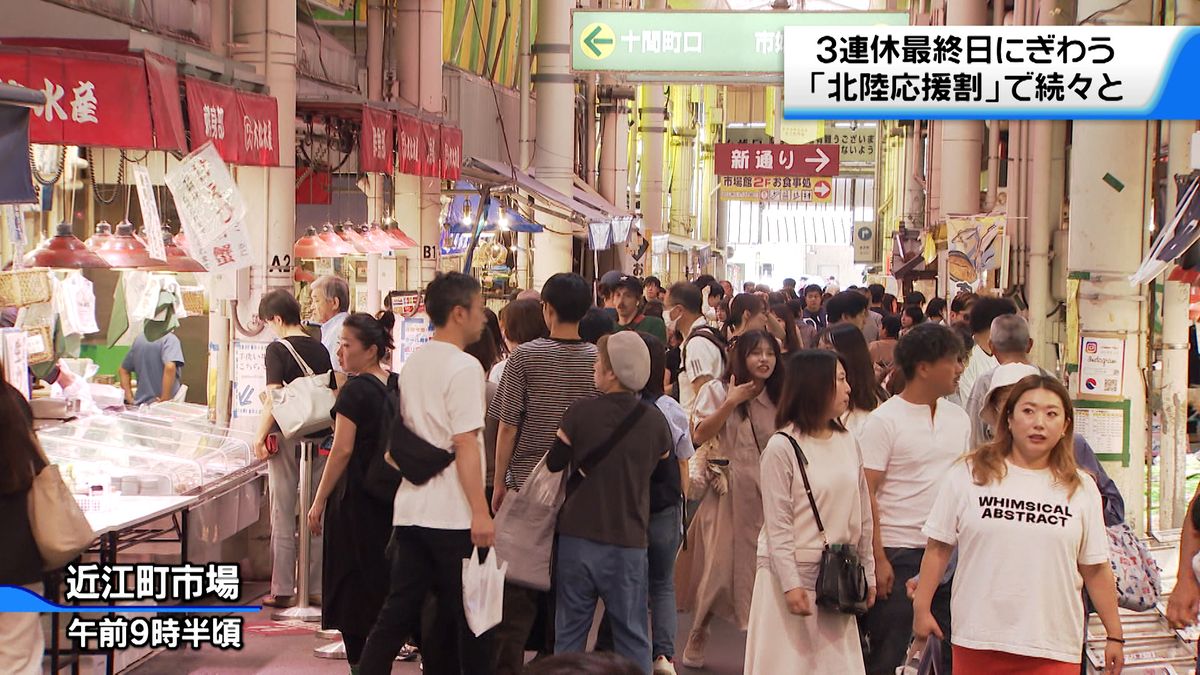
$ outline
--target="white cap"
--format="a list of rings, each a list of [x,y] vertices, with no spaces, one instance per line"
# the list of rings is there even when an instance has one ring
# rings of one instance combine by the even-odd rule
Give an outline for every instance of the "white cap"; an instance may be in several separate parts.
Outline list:
[[[1031,375],[1040,375],[1041,371],[1036,367],[1028,364],[1018,363],[1011,363],[999,366],[994,370],[988,390],[983,400],[985,407],[990,404],[992,396],[998,389],[1012,385]]]

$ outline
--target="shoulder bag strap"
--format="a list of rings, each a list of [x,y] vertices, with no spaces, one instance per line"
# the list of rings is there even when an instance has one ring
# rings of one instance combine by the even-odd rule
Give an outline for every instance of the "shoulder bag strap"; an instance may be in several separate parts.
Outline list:
[[[810,483],[805,467],[807,462],[802,450],[797,442],[790,434],[779,432],[777,435],[784,437],[791,443],[799,468],[809,503],[814,515],[815,521],[824,542],[825,546],[828,546],[828,541]]]
[[[290,341],[285,338],[280,338],[280,341],[291,354],[300,367],[306,377],[312,377],[315,373],[301,357],[290,342]]]
[[[635,404],[633,409],[617,427],[606,441],[589,454],[581,464],[577,467],[568,480],[566,490],[568,496],[573,493],[578,486],[586,477],[588,472],[592,470],[609,455],[615,446],[619,444],[645,413],[647,406],[639,399]]]

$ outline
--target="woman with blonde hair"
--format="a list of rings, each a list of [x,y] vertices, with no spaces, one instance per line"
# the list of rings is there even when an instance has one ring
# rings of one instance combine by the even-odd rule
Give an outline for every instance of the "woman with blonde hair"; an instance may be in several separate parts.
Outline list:
[[[913,631],[918,649],[932,636],[944,636],[929,607],[954,546],[958,546],[958,562],[952,588],[952,646],[955,672],[985,674],[1074,675],[1079,672],[1084,644],[1085,609],[1080,595],[1085,587],[1107,632],[1105,651],[1106,673],[1119,675],[1123,662],[1123,640],[1099,490],[1091,477],[1077,466],[1073,451],[1073,411],[1067,390],[1054,378],[1031,374],[1013,385],[999,421],[995,440],[974,450],[947,475],[923,531],[929,538],[914,599]]]

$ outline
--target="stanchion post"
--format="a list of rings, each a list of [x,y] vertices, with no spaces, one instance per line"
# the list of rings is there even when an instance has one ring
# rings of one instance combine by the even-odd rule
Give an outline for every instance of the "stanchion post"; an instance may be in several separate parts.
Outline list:
[[[299,443],[300,454],[299,471],[299,493],[300,509],[299,546],[297,558],[297,587],[297,606],[273,613],[273,620],[297,620],[307,622],[318,622],[321,617],[321,610],[309,606],[309,584],[310,533],[307,522],[307,514],[311,505],[312,491],[311,477],[314,443],[306,439]]]

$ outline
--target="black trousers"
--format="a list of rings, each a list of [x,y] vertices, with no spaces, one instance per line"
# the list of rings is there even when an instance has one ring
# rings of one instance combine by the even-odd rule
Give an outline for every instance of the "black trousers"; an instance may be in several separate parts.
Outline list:
[[[875,605],[860,621],[860,629],[865,631],[867,648],[865,656],[866,671],[868,675],[894,675],[898,667],[902,665],[912,636],[913,614],[912,602],[908,599],[905,585],[907,581],[918,574],[925,549],[887,548],[885,553],[894,570],[895,578],[890,596],[885,600],[877,599]],[[951,673],[950,624],[950,599],[951,583],[946,583],[939,586],[933,598],[932,612],[945,636],[943,672]]]
[[[472,544],[468,530],[443,530],[409,526],[394,528],[389,550],[391,564],[390,591],[367,640],[359,665],[362,675],[385,675],[391,672],[393,660],[404,645],[420,627],[423,604],[427,593],[433,593],[437,606],[434,629],[424,634],[421,643],[424,672],[434,675],[489,675],[492,671],[489,632],[477,638],[467,624],[463,608],[462,587],[462,560],[471,556]]]

